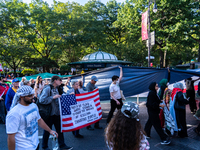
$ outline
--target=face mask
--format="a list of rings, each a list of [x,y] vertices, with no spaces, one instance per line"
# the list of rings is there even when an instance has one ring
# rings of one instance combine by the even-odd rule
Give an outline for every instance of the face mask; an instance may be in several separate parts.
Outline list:
[[[168,81],[167,86],[169,86],[169,82]]]

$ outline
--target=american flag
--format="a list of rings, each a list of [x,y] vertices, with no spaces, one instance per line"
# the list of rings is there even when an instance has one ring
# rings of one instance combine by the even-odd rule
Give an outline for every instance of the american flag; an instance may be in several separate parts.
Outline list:
[[[99,90],[97,89],[94,90],[94,91],[86,93],[79,94],[73,95],[62,95],[59,102],[60,102],[60,106],[61,122],[61,131],[64,132],[68,132],[80,129],[89,125],[93,124],[98,121],[101,120],[102,116],[102,112],[100,102],[99,94]],[[93,105],[95,109],[95,112],[99,115],[95,117],[95,120],[87,120],[87,123],[83,121],[83,123],[79,123],[79,125],[78,126],[74,124],[74,121],[71,108],[72,107],[76,105],[83,104],[87,103]],[[83,113],[82,115],[84,115]]]

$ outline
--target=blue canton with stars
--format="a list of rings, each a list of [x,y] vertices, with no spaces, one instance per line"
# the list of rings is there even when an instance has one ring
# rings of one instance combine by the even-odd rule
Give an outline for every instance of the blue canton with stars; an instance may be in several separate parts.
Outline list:
[[[60,99],[62,114],[63,115],[71,115],[71,113],[70,106],[73,105],[77,104],[76,98],[75,95],[71,94],[73,95],[62,95]]]

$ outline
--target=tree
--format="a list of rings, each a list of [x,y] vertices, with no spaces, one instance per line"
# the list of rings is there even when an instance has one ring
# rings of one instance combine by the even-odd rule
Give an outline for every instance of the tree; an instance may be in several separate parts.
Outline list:
[[[18,68],[22,61],[26,56],[30,54],[31,50],[32,50],[27,43],[27,42],[23,37],[24,32],[28,29],[24,26],[22,25],[28,22],[26,10],[28,8],[26,4],[15,0],[13,1],[6,1],[5,3],[1,2],[0,5],[0,10],[1,25],[0,46],[0,52],[1,60],[6,62],[13,70],[14,68],[14,73],[16,73],[16,69]]]
[[[165,62],[164,58],[169,58],[168,55],[171,54],[166,52],[173,52],[174,48],[170,45],[176,46],[177,50],[184,52],[182,49],[183,48],[190,50],[191,55],[188,57],[196,55],[193,50],[194,46],[193,42],[187,37],[186,32],[183,28],[180,28],[185,20],[191,16],[195,14],[191,14],[191,9],[188,9],[188,4],[192,9],[194,4],[187,0],[188,1],[176,0],[177,1],[169,0],[162,0],[157,2],[158,12],[154,15],[152,10],[153,6],[151,4],[151,12],[150,10],[151,16],[151,31],[156,31],[156,45],[152,48],[151,53],[155,55],[155,56],[160,55],[160,62],[161,68]],[[137,43],[137,42],[141,41],[141,14],[147,10],[148,4],[146,0],[131,0],[121,6],[120,12],[118,16],[118,21],[127,27],[128,36],[127,41],[131,37],[133,42]],[[145,44],[146,46],[146,41],[143,41],[141,46],[143,49]],[[183,61],[188,61],[188,58],[182,57],[187,59]],[[129,43],[128,45],[130,45],[130,41]],[[163,66],[166,67],[167,65]]]
[[[50,6],[45,2],[41,1],[34,1],[30,4],[29,9],[30,16],[29,21],[26,25],[30,24],[29,29],[26,33],[24,37],[25,38],[26,38],[33,49],[37,55],[33,55],[32,57],[36,57],[40,60],[48,60],[50,61],[45,61],[37,67],[43,67],[43,71],[45,71],[49,72],[50,67],[49,62],[51,62],[51,59],[57,60],[62,53],[61,49],[59,47],[61,38],[60,35],[59,29],[58,27],[60,22],[59,17],[52,7],[48,7]]]

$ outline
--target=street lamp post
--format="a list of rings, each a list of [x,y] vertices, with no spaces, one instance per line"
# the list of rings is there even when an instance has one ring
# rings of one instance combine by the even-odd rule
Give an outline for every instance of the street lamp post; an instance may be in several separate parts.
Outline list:
[[[150,59],[150,54],[151,44],[151,40],[150,25],[150,5],[153,3],[151,2],[153,1],[149,0],[148,7],[148,67],[150,67],[150,62],[151,64]],[[154,5],[153,12],[156,13],[157,11],[156,0],[154,0]]]

